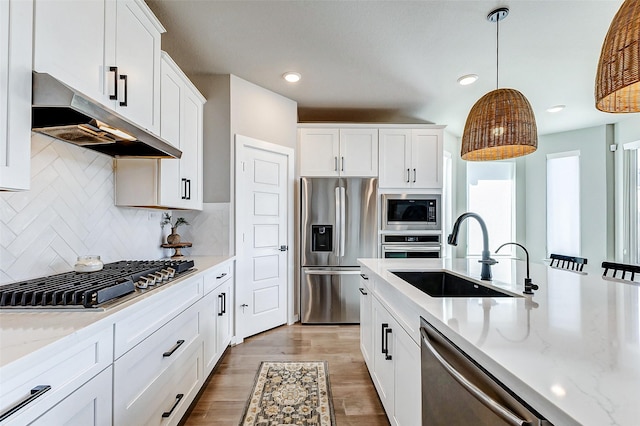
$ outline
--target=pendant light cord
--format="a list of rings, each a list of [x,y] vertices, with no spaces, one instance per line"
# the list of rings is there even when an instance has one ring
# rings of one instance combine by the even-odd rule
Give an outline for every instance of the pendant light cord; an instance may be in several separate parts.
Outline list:
[[[497,19],[496,22],[496,91],[499,87],[499,19]]]

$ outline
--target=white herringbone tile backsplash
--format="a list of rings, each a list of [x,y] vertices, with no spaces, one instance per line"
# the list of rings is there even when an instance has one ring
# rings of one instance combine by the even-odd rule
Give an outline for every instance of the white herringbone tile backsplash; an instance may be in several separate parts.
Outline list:
[[[30,191],[0,193],[0,284],[72,270],[78,255],[98,254],[105,263],[125,259],[155,259],[169,256],[172,252],[160,248],[165,232],[160,227],[161,211],[135,208],[114,207],[114,180],[111,157],[37,134],[32,135],[32,178]],[[186,228],[184,241],[193,234],[194,246],[191,254],[227,254],[228,238],[229,204],[211,204],[202,213],[180,212],[194,224]],[[197,226],[198,232],[192,231]]]

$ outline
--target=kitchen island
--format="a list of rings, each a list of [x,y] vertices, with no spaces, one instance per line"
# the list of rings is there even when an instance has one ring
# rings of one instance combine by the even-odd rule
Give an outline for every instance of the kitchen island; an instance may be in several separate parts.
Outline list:
[[[6,420],[8,424],[41,424],[62,423],[107,425],[116,424],[177,424],[229,343],[231,336],[230,312],[233,308],[233,257],[225,256],[193,257],[195,269],[160,286],[131,298],[124,296],[122,302],[105,309],[38,310],[0,311],[0,421]]]
[[[543,264],[531,264],[531,278],[540,288],[531,296],[522,295],[527,265],[523,261],[503,260],[493,267],[493,280],[490,284],[518,297],[477,298],[430,297],[389,271],[448,271],[478,280],[481,268],[476,259],[445,260],[441,259],[359,259],[364,273],[374,277],[373,293],[381,300],[399,298],[409,307],[401,313],[398,322],[417,345],[420,341],[419,322],[421,316],[554,425],[638,425],[640,417],[640,405],[637,400],[640,390],[640,288],[637,284],[552,268]]]

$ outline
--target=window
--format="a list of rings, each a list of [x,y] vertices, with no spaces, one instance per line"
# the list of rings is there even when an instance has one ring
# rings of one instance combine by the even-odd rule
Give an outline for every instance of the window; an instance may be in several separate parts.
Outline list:
[[[640,226],[640,141],[623,144],[623,161],[622,198],[623,200],[621,222],[623,223],[622,234],[618,234],[622,241],[623,250],[621,260],[624,263],[640,264],[640,239],[638,237]]]
[[[580,230],[580,174],[579,151],[547,154],[547,257],[552,253],[579,256],[581,247]]]
[[[467,162],[467,201],[468,211],[476,213],[485,221],[490,239],[490,250],[494,250],[503,243],[515,241],[515,162]],[[475,220],[467,220],[468,228],[467,255],[481,255],[483,242],[481,228]],[[499,255],[514,255],[514,245],[509,245],[500,250]]]

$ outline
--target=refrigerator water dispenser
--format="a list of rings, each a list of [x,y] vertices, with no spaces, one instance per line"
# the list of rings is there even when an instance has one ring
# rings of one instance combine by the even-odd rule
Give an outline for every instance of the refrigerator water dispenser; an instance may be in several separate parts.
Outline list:
[[[333,251],[333,225],[312,225],[312,252],[329,252]]]

